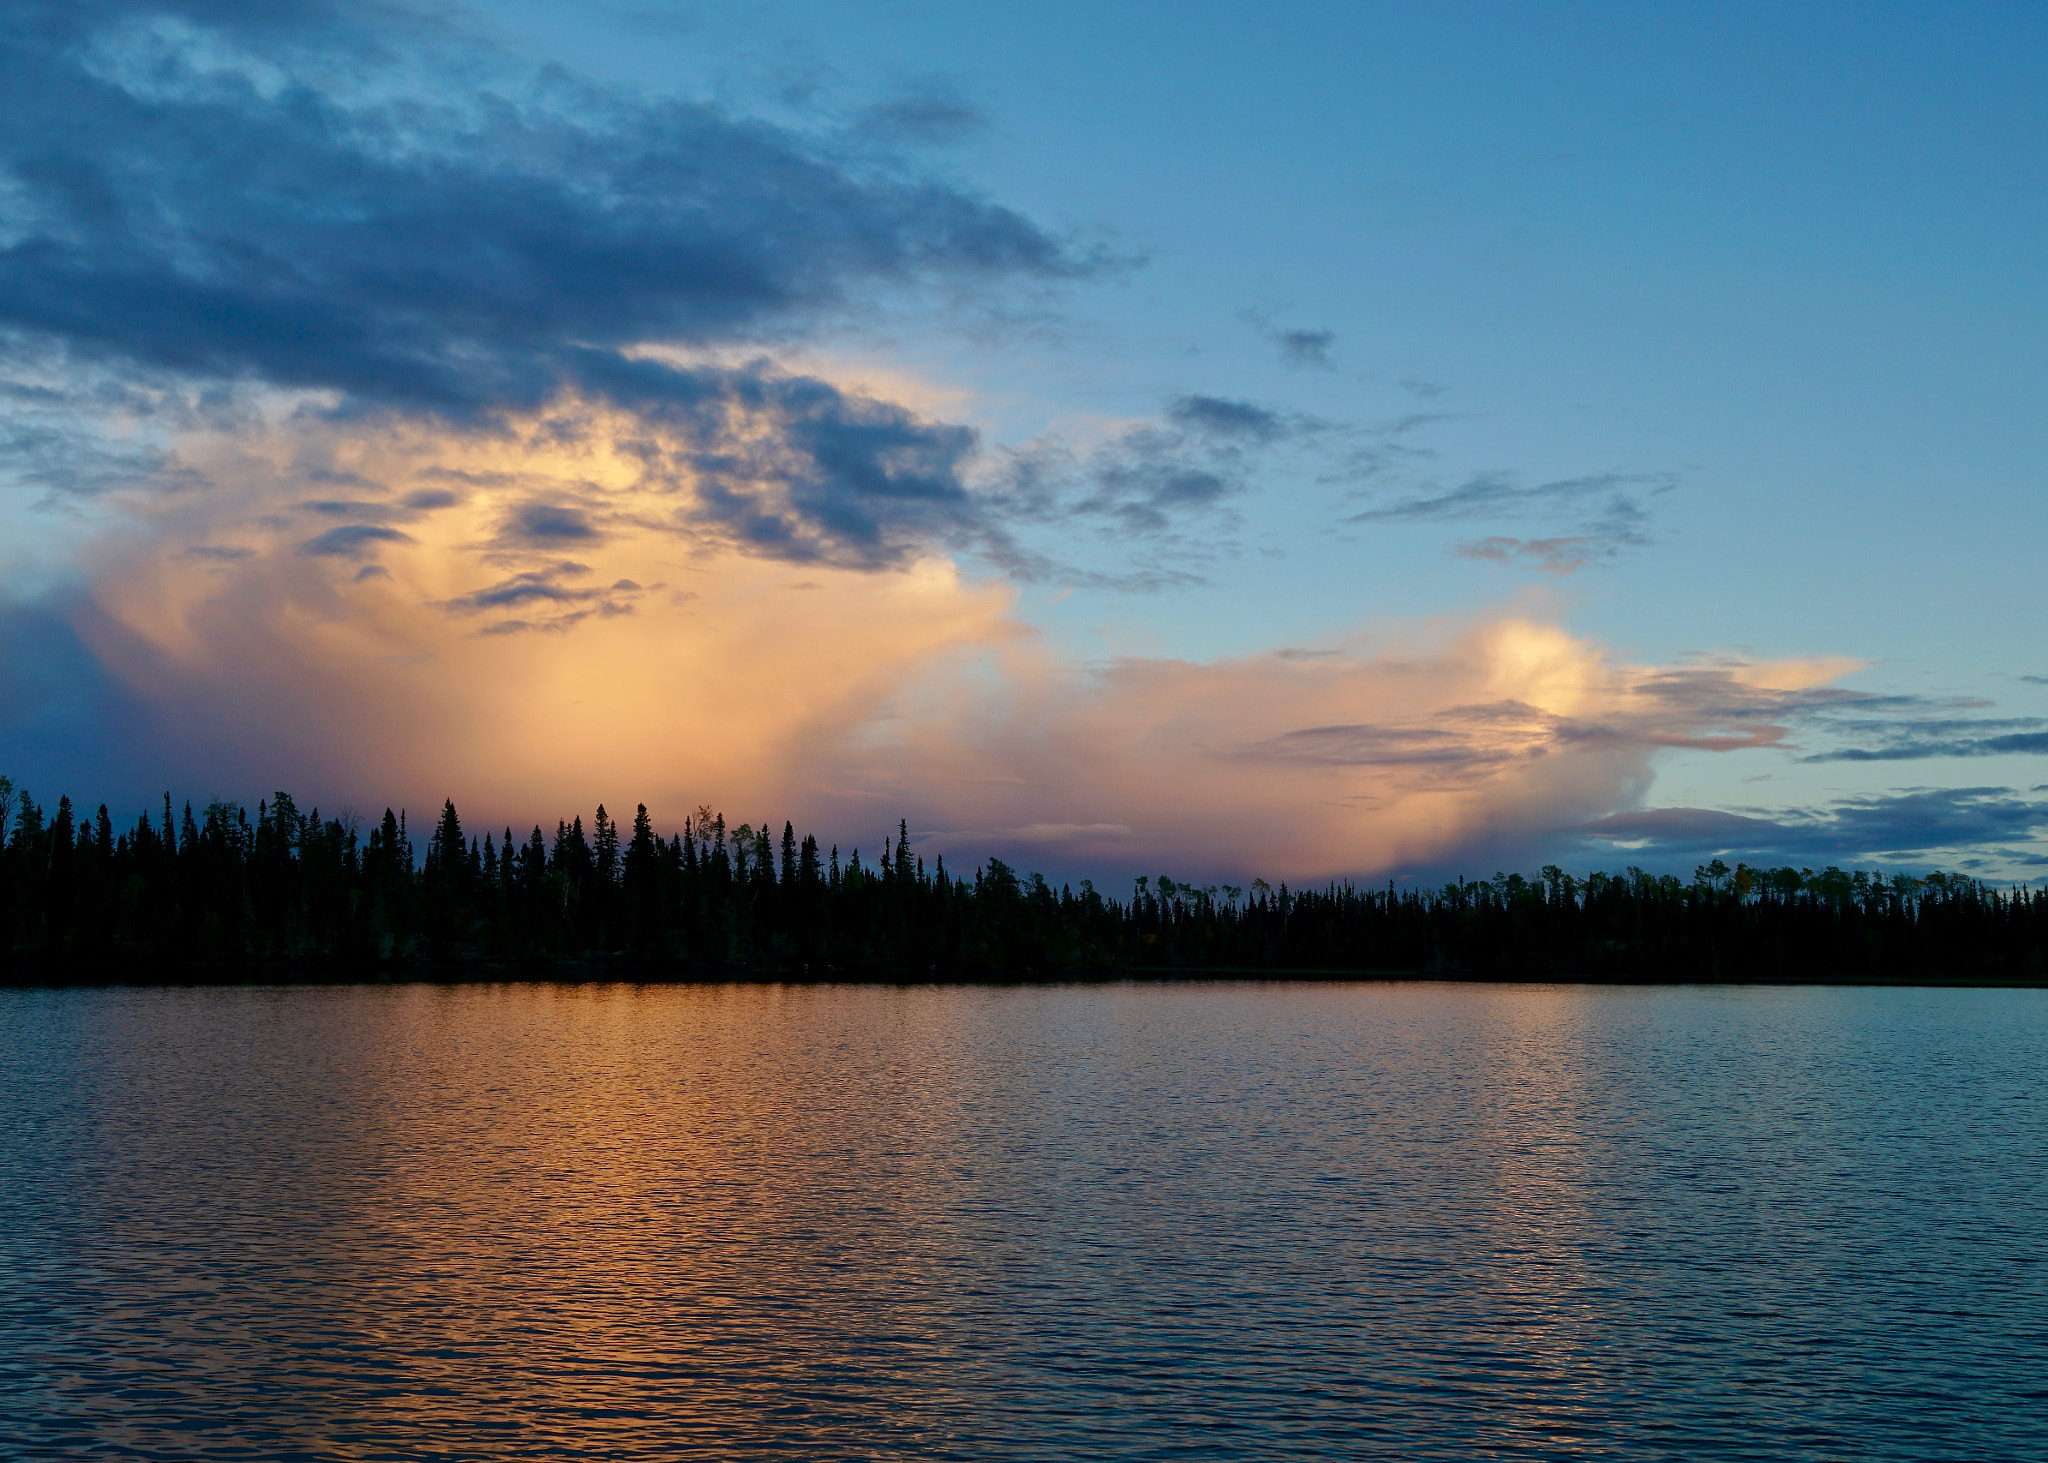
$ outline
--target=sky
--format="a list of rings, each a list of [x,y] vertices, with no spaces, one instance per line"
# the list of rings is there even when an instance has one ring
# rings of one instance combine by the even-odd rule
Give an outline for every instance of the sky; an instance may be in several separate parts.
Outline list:
[[[291,791],[300,805],[360,817],[454,800],[470,827],[518,827],[643,802],[664,829],[707,807],[874,848],[899,820],[957,866],[993,853],[1056,876],[1405,880],[1558,864],[1686,871],[1710,858],[2036,877],[2048,863],[2048,651],[2042,644],[2048,357],[2048,15],[2035,6],[372,4],[16,0],[0,16],[0,769],[32,793],[124,808]]]

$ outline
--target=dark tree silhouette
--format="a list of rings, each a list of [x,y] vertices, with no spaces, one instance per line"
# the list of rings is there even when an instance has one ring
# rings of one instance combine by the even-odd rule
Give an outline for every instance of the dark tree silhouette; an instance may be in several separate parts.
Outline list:
[[[364,837],[351,820],[302,811],[284,790],[260,802],[255,819],[233,802],[141,815],[123,832],[102,805],[87,819],[63,796],[52,813],[0,776],[0,957],[10,980],[196,978],[250,971],[667,971],[741,975],[1363,972],[1686,980],[2044,980],[2048,899],[2026,887],[2000,891],[1967,877],[1704,864],[1689,882],[1636,869],[1574,876],[1557,866],[1422,889],[1197,886],[1162,875],[1138,879],[1127,901],[1051,884],[990,857],[965,878],[919,856],[903,820],[872,867],[785,824],[737,825],[702,806],[668,839],[639,805],[628,840],[601,806],[587,840],[581,815],[558,822],[555,836],[467,835],[451,800],[418,858],[402,811],[387,810]]]

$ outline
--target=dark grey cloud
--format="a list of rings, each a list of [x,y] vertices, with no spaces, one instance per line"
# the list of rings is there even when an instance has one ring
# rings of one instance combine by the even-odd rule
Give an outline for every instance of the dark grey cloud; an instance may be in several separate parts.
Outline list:
[[[518,615],[494,620],[477,631],[483,635],[504,635],[534,630],[562,632],[592,615],[613,616],[633,613],[635,599],[643,587],[630,580],[621,579],[608,586],[578,583],[592,572],[585,564],[564,560],[515,574],[462,596],[441,603],[440,608],[455,616],[488,616],[515,610]]]
[[[1283,363],[1298,367],[1327,370],[1333,367],[1332,353],[1336,343],[1336,332],[1325,329],[1286,329],[1274,332],[1273,339],[1279,347]]]
[[[1914,790],[1840,801],[1824,809],[1794,813],[1733,812],[1691,808],[1644,809],[1600,819],[1580,830],[1594,846],[1634,845],[1647,854],[1736,856],[1760,863],[1813,860],[1843,861],[1874,858],[1933,858],[2048,834],[2048,802],[2030,800],[2009,787],[1970,787]]]
[[[1627,811],[1602,818],[1581,830],[1595,839],[1634,844],[1647,843],[1661,852],[1729,852],[1740,848],[1759,849],[1782,847],[1790,836],[1785,825],[1767,818],[1704,808],[1675,807]]]
[[[456,501],[454,495],[438,489],[406,494],[395,500],[379,498],[316,499],[299,502],[298,508],[317,517],[349,519],[352,523],[323,533],[301,547],[300,552],[320,556],[356,556],[374,546],[376,542],[414,542],[409,536],[390,527],[394,524],[412,522]],[[334,477],[315,469],[304,474],[306,481],[317,482]],[[364,483],[359,485],[380,489],[378,484]]]
[[[893,284],[1063,280],[1099,267],[1019,214],[918,172],[887,151],[887,135],[930,140],[979,123],[971,108],[934,90],[885,103],[862,118],[863,146],[735,117],[711,105],[598,91],[557,70],[514,76],[421,8],[96,0],[74,6],[17,5],[0,22],[0,175],[9,185],[8,245],[0,249],[0,360],[57,362],[74,384],[45,404],[25,371],[5,386],[14,401],[48,413],[76,403],[86,377],[194,395],[247,383],[330,393],[341,415],[429,414],[477,431],[565,392],[629,407],[663,426],[674,475],[707,488],[689,523],[752,552],[880,567],[932,546],[989,536],[960,478],[973,433],[762,366],[679,369],[628,354],[650,340],[688,347],[773,340]],[[162,457],[118,461],[38,417],[0,446],[14,472],[64,492],[170,470]],[[373,526],[453,505],[452,492],[385,500],[377,486],[308,472],[309,511]],[[534,507],[507,527],[509,537],[544,551],[600,532],[595,519]],[[749,433],[719,413],[764,412]],[[363,546],[360,533],[314,541]]]
[[[1059,507],[1061,516],[1100,520],[1106,533],[1120,537],[1157,538],[1167,536],[1191,514],[1214,509],[1244,486],[1245,460],[1235,448],[1214,446],[1179,433],[1148,427],[1131,430],[1091,454],[1074,485],[1076,492]]]
[[[1880,762],[2002,755],[2048,755],[2048,731],[2011,732],[1985,736],[1953,736],[1907,723],[1892,729],[1890,743],[1874,748],[1844,748],[1803,756],[1803,762]],[[2033,725],[2048,724],[2034,720]]]
[[[545,549],[598,541],[601,536],[587,512],[575,507],[546,502],[529,502],[518,506],[508,515],[500,531],[500,540],[524,547]]]
[[[284,25],[209,6],[235,43],[290,79],[273,90],[209,65],[202,47],[165,50],[145,22],[159,6],[95,6],[98,25],[7,26],[0,49],[0,164],[15,183],[14,242],[0,253],[0,324],[63,342],[72,351],[171,372],[340,391],[352,401],[463,414],[534,401],[580,378],[578,349],[614,349],[651,338],[712,343],[747,336],[793,314],[836,304],[858,285],[924,276],[1067,275],[1083,266],[1026,218],[940,183],[842,164],[804,137],[690,103],[594,94],[562,77],[445,102],[385,100],[350,67],[311,69],[276,39]]]
[[[756,553],[875,569],[900,564],[939,543],[971,547],[995,532],[996,505],[976,500],[961,478],[978,442],[972,429],[924,420],[899,405],[849,393],[814,378],[781,374],[768,367],[682,369],[646,360],[594,362],[590,372],[611,399],[631,408],[651,430],[625,448],[640,459],[650,488],[689,491],[669,522]]]
[[[2017,678],[2026,683],[2038,685],[2048,685],[2048,676],[2030,675],[2022,675]]]
[[[362,558],[384,544],[408,544],[416,542],[411,536],[399,530],[385,526],[356,524],[337,527],[326,531],[299,545],[299,552],[308,556]]]
[[[1248,402],[1197,394],[1175,397],[1167,405],[1167,418],[1179,425],[1219,436],[1248,438],[1257,441],[1269,441],[1283,434],[1289,428],[1286,420],[1278,413]]]
[[[1556,480],[1528,487],[1520,486],[1511,476],[1481,473],[1452,489],[1423,492],[1387,505],[1366,509],[1350,516],[1346,522],[1413,523],[1442,523],[1504,518],[1606,496],[1611,504],[1633,502],[1624,495],[1640,489],[1660,493],[1675,485],[1669,477],[1626,474],[1602,474]]]
[[[570,587],[559,582],[563,576],[588,573],[582,565],[564,565],[550,570],[519,573],[491,586],[447,603],[448,608],[475,611],[505,608],[524,603],[541,602],[557,604],[583,602],[596,598],[602,591],[592,587]]]
[[[1333,428],[1323,422],[1231,398],[1190,392],[1167,399],[1161,420],[1129,428],[1081,458],[1056,442],[1004,453],[1000,471],[978,497],[989,513],[1007,524],[1093,525],[1116,543],[1185,544],[1187,525],[1207,515],[1214,527],[1234,522],[1226,504],[1248,487],[1254,474],[1279,450],[1312,447]],[[1075,572],[1054,567],[1051,576],[1013,562],[1006,567],[1027,577],[1057,577],[1079,582]],[[1153,571],[1152,585],[1190,582],[1186,568]]]

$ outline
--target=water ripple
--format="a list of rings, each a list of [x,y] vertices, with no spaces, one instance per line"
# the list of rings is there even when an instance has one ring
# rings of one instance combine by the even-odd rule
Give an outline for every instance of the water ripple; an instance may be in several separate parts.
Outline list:
[[[1991,991],[1214,984],[1010,989],[553,986],[87,990],[0,993],[0,1454],[159,1459],[1070,1459],[2048,1458],[2048,1237],[2043,1236],[2047,995]]]

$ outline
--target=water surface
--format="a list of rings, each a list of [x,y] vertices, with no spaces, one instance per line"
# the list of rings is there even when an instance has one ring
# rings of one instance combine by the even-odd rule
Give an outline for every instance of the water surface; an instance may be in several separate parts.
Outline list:
[[[0,991],[0,1456],[253,1459],[776,1458],[2048,1458],[2048,992],[1834,988],[1625,988],[1358,983],[955,988],[556,985]]]

